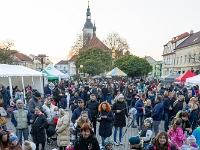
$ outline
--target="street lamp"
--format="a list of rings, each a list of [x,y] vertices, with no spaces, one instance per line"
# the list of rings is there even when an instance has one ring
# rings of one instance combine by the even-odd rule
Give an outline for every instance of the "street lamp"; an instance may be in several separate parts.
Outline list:
[[[50,59],[49,61],[48,56],[45,55],[47,54],[38,54],[38,58],[40,58],[42,67],[41,70],[42,74],[42,78],[43,82],[42,81],[43,85],[43,92],[42,90],[43,94],[44,97],[44,79],[43,68],[44,70],[43,66],[44,62],[44,58],[48,58],[47,59],[45,62],[46,65],[50,64]],[[34,62],[36,65],[40,63],[38,60],[34,60]]]

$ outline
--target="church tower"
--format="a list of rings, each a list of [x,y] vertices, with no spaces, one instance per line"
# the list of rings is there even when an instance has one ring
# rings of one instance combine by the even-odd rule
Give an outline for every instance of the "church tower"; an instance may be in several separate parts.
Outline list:
[[[91,21],[91,15],[89,5],[89,0],[88,2],[88,6],[86,14],[86,22],[85,23],[82,32],[83,30],[83,47],[86,43],[87,45],[87,43],[91,38],[92,40],[93,35],[94,35],[93,31],[94,31],[93,25]],[[96,31],[96,26],[95,28],[95,33]]]

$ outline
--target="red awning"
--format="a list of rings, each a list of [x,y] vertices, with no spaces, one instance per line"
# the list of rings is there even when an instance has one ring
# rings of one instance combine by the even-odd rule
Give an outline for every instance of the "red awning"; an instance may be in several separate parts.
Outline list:
[[[181,75],[175,78],[174,81],[177,82],[185,82],[187,78],[192,77],[197,75],[195,74],[189,70],[187,71]]]

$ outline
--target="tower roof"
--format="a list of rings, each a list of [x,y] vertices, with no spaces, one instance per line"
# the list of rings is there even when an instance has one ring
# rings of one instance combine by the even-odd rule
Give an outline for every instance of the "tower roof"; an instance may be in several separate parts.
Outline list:
[[[93,29],[93,25],[91,21],[91,15],[89,5],[89,0],[88,2],[88,6],[86,14],[86,21],[83,28],[86,29]]]

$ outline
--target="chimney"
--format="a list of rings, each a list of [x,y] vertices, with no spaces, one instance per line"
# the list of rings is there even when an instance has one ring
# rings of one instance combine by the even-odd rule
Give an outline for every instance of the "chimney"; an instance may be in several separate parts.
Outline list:
[[[191,36],[193,34],[193,30],[191,30],[190,33]]]

